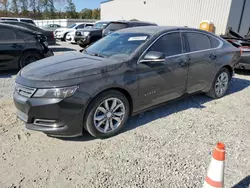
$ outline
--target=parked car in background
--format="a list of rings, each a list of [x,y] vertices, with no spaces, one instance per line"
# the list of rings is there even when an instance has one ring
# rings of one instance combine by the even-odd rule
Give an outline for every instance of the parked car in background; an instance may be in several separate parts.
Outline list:
[[[41,27],[41,28],[51,30],[55,30],[62,27],[60,26],[62,25],[54,24],[48,24],[46,25]]]
[[[233,72],[240,58],[240,51],[221,38],[211,33],[195,29],[175,27],[164,27],[150,26],[124,29],[113,33],[101,39],[83,51],[83,53],[75,52],[53,57],[36,62],[24,68],[16,78],[16,87],[14,95],[14,100],[17,111],[17,116],[25,122],[28,129],[40,131],[53,136],[81,136],[84,128],[93,136],[103,138],[109,137],[118,133],[125,125],[130,116],[141,112],[149,108],[186,95],[202,92],[213,98],[220,98],[226,95]]]
[[[20,18],[6,17],[1,17],[0,20],[11,21],[15,21],[27,23],[31,24],[36,25],[32,19],[28,18]]]
[[[227,35],[222,35],[221,37],[225,39],[234,46],[240,49],[241,53],[241,58],[240,62],[237,67],[237,69],[239,69],[250,70],[250,38],[249,34],[243,37],[237,32],[233,30],[231,29],[233,28],[229,28],[226,34]]]
[[[115,22],[110,22],[102,29],[104,30],[97,30],[87,29],[80,31],[80,30],[76,32],[75,40],[79,45],[80,46],[84,48],[89,45],[95,42],[101,38],[115,31],[122,29],[131,27],[146,26],[158,26],[154,23],[137,21],[113,21]]]
[[[79,29],[84,29],[82,28],[93,26],[93,23],[76,23],[74,24],[73,24],[66,28],[60,28],[55,30],[54,33],[55,38],[63,41],[66,41],[66,37],[69,32],[74,32]]]
[[[66,36],[66,41],[71,43],[74,44],[76,43],[75,38],[74,40],[75,36],[75,31],[71,32],[69,32]]]
[[[107,21],[97,21],[94,26],[91,28],[80,29],[75,32],[75,38],[74,38],[76,43],[80,46],[84,48],[85,47],[97,41],[101,38],[102,38],[102,35],[103,29],[111,22]]]
[[[39,33],[20,27],[12,25],[0,23],[0,70],[15,69],[20,69],[33,62],[53,55],[53,52],[49,49],[46,41],[46,37],[45,37]]]
[[[56,43],[56,39],[54,37],[53,31],[44,29],[42,29],[34,25],[28,23],[13,21],[0,21],[0,23],[2,23],[14,25],[22,27],[28,29],[32,31],[38,32],[45,36],[46,38],[47,36],[47,41],[49,45],[55,45]]]
[[[116,31],[119,30],[132,27],[149,26],[157,26],[157,24],[149,22],[137,21],[116,21],[114,22],[110,22],[107,26],[103,31],[103,37],[107,36],[108,34],[112,34],[111,33]]]

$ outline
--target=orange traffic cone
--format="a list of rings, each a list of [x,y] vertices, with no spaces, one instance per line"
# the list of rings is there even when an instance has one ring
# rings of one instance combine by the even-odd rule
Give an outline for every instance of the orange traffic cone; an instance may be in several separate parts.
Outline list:
[[[213,152],[212,159],[209,167],[207,176],[206,176],[203,188],[222,188],[224,184],[224,170],[225,152],[225,145],[222,143],[217,143],[216,147]]]

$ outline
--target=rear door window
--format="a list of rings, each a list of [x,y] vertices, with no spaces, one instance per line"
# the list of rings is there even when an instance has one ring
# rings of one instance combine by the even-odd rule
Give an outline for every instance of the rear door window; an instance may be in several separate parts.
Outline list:
[[[189,46],[190,52],[200,51],[212,48],[209,36],[205,35],[205,34],[193,32],[187,32],[186,34]]]
[[[150,51],[155,51],[163,53],[167,56],[170,56],[182,54],[183,50],[182,49],[182,44],[181,37],[179,32],[174,32],[176,33],[171,33],[167,34],[162,37],[157,41],[153,45],[149,50]]]
[[[209,36],[212,48],[216,48],[219,47],[220,43],[220,41],[219,40],[215,38],[210,36],[210,38]]]
[[[6,28],[1,28],[0,31],[0,42],[6,42],[15,41],[16,39],[16,35],[14,31],[10,29]]]
[[[128,25],[125,23],[117,23],[113,22],[115,23],[111,23],[104,29],[107,31],[115,31],[123,29],[127,27]]]
[[[85,28],[85,24],[80,24],[82,25],[77,26],[77,29]]]

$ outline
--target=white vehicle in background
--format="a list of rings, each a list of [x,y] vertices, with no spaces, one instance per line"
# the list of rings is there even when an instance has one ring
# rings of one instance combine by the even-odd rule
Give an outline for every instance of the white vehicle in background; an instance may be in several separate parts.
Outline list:
[[[66,41],[72,43],[72,44],[76,44],[75,37],[76,31],[71,31],[73,32],[69,32],[66,36]],[[94,24],[93,24],[87,23],[89,24],[86,24],[85,28],[92,28]]]
[[[72,32],[76,32],[78,29],[82,29],[86,27],[90,27],[93,26],[93,23],[75,23],[66,28],[60,28],[55,30],[54,33],[55,38],[58,39],[62,41],[66,41],[66,37],[68,33]]]
[[[0,17],[0,20],[9,21],[14,21],[23,22],[31,24],[36,25],[32,19],[28,18],[20,18],[6,17]]]
[[[69,32],[66,36],[66,41],[73,44],[76,43],[75,38],[75,31],[71,32]]]

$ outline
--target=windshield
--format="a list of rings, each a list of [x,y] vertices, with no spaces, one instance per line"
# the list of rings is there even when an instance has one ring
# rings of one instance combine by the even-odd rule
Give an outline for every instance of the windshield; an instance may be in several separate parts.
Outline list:
[[[122,57],[129,57],[135,50],[149,39],[149,35],[148,34],[140,33],[114,33],[112,34],[107,36],[98,41],[85,50],[86,53],[92,55],[97,55],[95,56],[114,58],[119,56]]]
[[[71,24],[73,25],[68,26],[68,28],[73,28],[77,25],[75,24]]]
[[[97,23],[92,27],[98,29],[102,29],[109,23],[105,22],[99,22]]]

